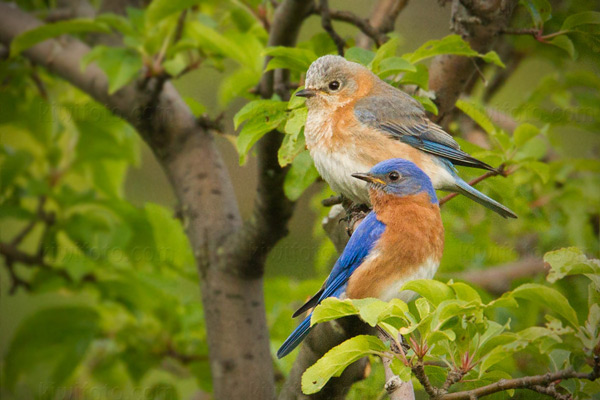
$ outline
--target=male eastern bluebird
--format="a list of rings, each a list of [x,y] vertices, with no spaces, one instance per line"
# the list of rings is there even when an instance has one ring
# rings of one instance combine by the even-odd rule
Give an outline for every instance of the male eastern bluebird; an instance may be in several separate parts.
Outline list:
[[[360,204],[369,204],[367,185],[351,178],[350,174],[355,171],[366,170],[383,160],[399,157],[412,161],[428,175],[437,189],[460,193],[505,217],[517,218],[511,210],[473,188],[456,174],[453,165],[467,166],[495,171],[493,167],[463,152],[456,141],[440,127],[428,119],[420,103],[407,94],[383,81],[362,65],[348,61],[339,56],[326,55],[314,61],[308,70],[304,89],[295,94],[307,98],[308,115],[305,127],[306,143],[317,169],[333,190]]]
[[[406,282],[417,279],[431,279],[437,270],[442,256],[444,241],[444,230],[435,191],[428,176],[411,161],[397,158],[380,162],[367,173],[356,173],[351,176],[367,183],[373,209],[357,227],[322,288],[310,300],[294,313],[294,317],[315,306],[328,297],[357,299],[371,297],[388,301],[393,298],[399,298],[407,302],[414,296],[414,292],[400,290]],[[281,358],[291,352],[306,336],[310,329],[311,312],[291,334],[278,351],[277,356]]]

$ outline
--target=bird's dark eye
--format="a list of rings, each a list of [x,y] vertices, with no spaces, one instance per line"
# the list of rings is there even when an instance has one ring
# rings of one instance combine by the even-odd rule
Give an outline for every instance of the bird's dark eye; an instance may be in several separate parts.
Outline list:
[[[334,91],[338,90],[340,86],[340,82],[338,81],[331,81],[328,86],[330,90]]]
[[[395,171],[393,171],[389,173],[388,176],[391,182],[392,181],[397,181],[400,177],[399,173]]]

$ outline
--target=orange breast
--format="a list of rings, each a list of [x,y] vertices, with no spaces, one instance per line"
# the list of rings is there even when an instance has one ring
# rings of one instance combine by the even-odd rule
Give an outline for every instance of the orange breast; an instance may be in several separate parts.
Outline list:
[[[386,225],[386,229],[372,252],[377,256],[368,257],[362,265],[354,272],[349,281],[346,293],[349,298],[381,297],[382,293],[394,283],[408,278],[416,273],[418,269],[432,259],[436,262],[440,261],[442,256],[444,243],[444,231],[438,206],[430,202],[428,197],[425,193],[413,196],[399,197],[388,195],[380,195],[375,199],[373,206],[376,211],[378,219]]]

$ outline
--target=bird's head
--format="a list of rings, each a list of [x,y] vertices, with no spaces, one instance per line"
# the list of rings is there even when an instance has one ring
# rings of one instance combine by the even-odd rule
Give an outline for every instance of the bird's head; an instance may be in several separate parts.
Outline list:
[[[367,173],[358,173],[352,174],[353,177],[367,182],[372,192],[379,193],[383,193],[401,197],[426,193],[432,203],[437,203],[437,197],[430,178],[418,167],[413,162],[400,158],[396,158],[383,161],[377,164]]]
[[[312,63],[307,72],[305,83],[305,89],[298,91],[296,95],[302,97],[307,97],[307,107],[318,106],[331,107],[335,108],[340,107],[355,99],[372,78],[372,73],[366,68],[360,64],[348,61],[341,56],[329,55],[321,57]]]

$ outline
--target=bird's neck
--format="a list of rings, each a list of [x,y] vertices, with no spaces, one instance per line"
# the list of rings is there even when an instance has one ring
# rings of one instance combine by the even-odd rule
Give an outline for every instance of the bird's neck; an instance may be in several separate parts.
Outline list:
[[[424,191],[416,194],[401,196],[382,192],[378,190],[370,189],[370,197],[373,209],[379,220],[385,223],[384,219],[391,219],[395,220],[408,212],[411,212],[417,209],[439,214],[439,207],[434,193],[434,198],[432,199],[430,194]]]

